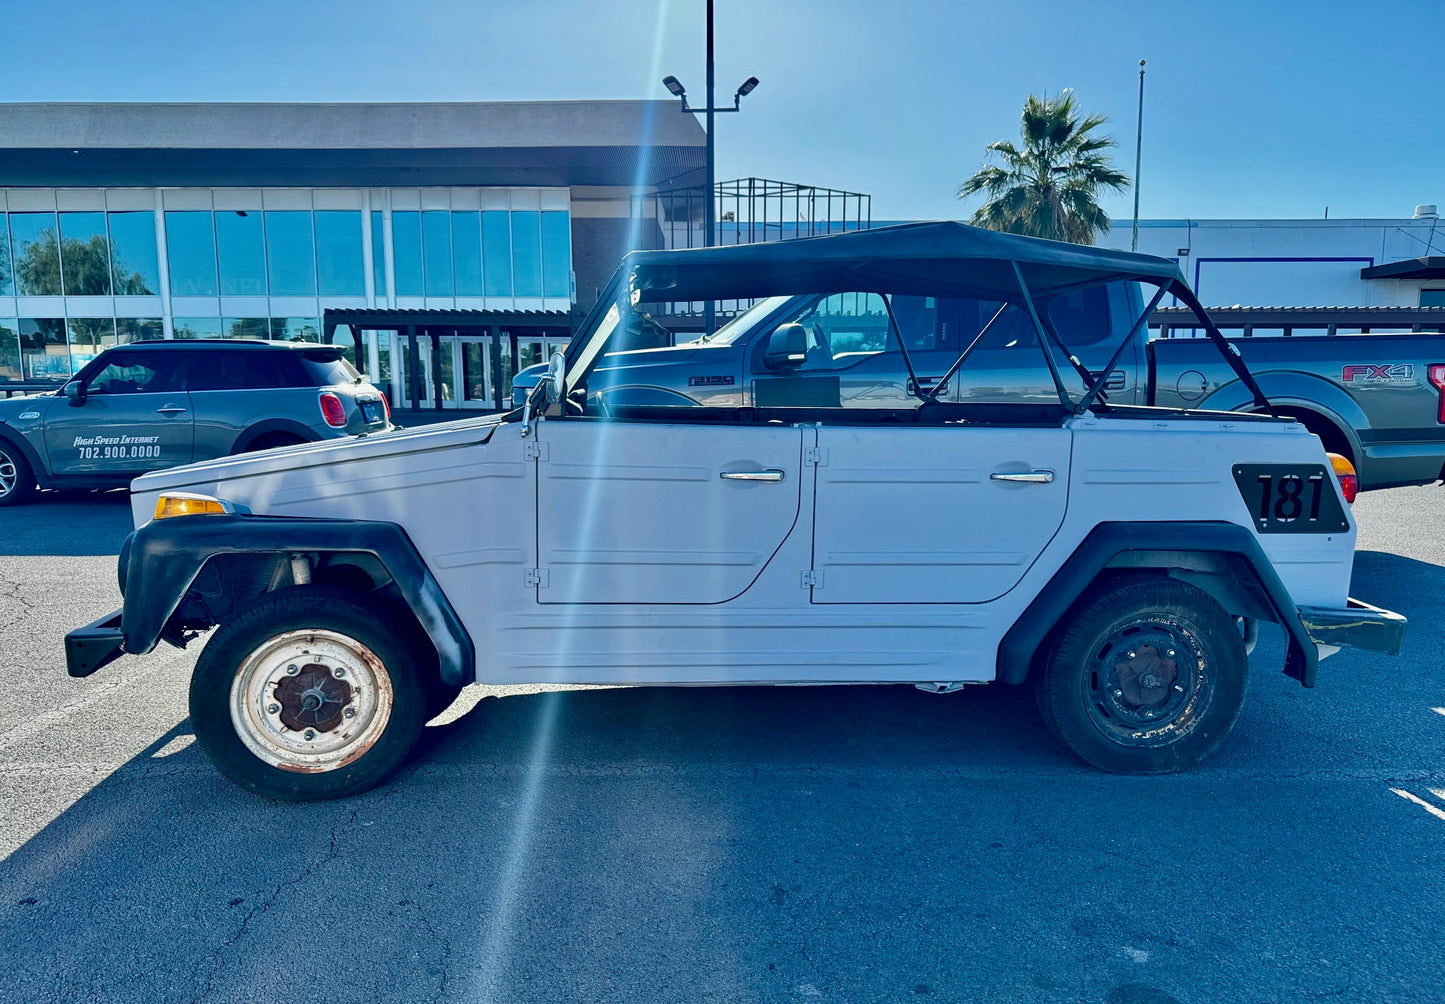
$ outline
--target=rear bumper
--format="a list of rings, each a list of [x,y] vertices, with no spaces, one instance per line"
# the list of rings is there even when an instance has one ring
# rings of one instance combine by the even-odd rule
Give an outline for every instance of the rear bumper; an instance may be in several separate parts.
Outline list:
[[[122,611],[118,610],[98,620],[68,633],[65,638],[65,647],[68,675],[79,678],[91,675],[124,654],[123,643],[124,636],[121,627]]]
[[[1301,606],[1299,610],[1300,620],[1310,638],[1318,645],[1359,648],[1394,655],[1401,652],[1407,620],[1402,615],[1350,598],[1344,609]]]

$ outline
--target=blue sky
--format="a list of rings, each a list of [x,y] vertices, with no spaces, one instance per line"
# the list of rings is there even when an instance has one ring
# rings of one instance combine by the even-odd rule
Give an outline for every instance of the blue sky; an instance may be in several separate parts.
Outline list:
[[[1384,1],[1374,3],[1195,0],[1186,3],[1046,2],[1039,0],[717,0],[717,78],[720,103],[750,74],[763,81],[738,114],[718,117],[718,178],[754,175],[871,193],[874,219],[960,217],[974,208],[953,198],[958,183],[981,164],[986,142],[1016,135],[1019,111],[1028,93],[1073,88],[1084,108],[1110,115],[1119,164],[1132,174],[1138,59],[1148,59],[1141,215],[1145,218],[1322,217],[1408,216],[1416,203],[1445,203],[1445,133],[1438,122],[1439,41],[1445,28],[1445,4]],[[674,73],[702,100],[704,0],[431,0],[143,1],[132,3],[6,4],[6,65],[0,101],[393,100],[518,100],[667,97],[660,76]],[[1115,217],[1130,216],[1133,196],[1120,194],[1104,203]]]

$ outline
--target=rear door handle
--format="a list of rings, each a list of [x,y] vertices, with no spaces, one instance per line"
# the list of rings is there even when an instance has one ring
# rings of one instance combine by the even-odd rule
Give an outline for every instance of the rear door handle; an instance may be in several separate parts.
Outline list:
[[[1054,478],[1054,472],[1049,470],[1037,470],[1032,472],[1020,473],[992,473],[989,478],[994,481],[1039,484],[1047,484],[1052,482]]]
[[[784,471],[779,469],[768,469],[760,471],[724,471],[720,473],[720,478],[726,480],[778,483],[784,480]]]
[[[186,408],[178,406],[168,405],[156,410],[158,414],[169,415],[173,415],[187,412]]]

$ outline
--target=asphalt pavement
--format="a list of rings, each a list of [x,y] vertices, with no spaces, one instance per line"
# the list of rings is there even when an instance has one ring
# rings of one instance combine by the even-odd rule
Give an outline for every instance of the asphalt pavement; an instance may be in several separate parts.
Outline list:
[[[1240,1001],[1441,1001],[1445,991],[1445,686],[1436,649],[1445,629],[1445,488],[1412,488],[1365,495],[1353,594],[1411,617],[1405,653],[1395,660],[1346,650],[1324,662],[1314,691],[1281,676],[1282,641],[1268,626],[1253,658],[1250,694],[1236,732],[1212,760],[1186,774],[1147,778],[1108,776],[1086,767],[1048,738],[1026,691],[987,686],[939,697],[902,687],[534,690],[470,688],[392,784],[359,798],[307,806],[271,804],[234,789],[207,765],[190,737],[184,692],[198,646],[124,660],[83,681],[64,676],[63,633],[119,606],[113,558],[130,518],[122,495],[54,496],[0,517],[0,1000],[272,1001],[302,998],[381,1001],[1085,1001],[1109,1004]]]

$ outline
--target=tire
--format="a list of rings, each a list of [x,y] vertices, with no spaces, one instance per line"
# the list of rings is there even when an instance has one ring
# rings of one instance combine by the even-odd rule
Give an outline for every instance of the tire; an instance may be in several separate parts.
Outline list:
[[[1080,758],[1104,771],[1146,775],[1178,771],[1204,760],[1224,741],[1237,721],[1247,687],[1247,659],[1243,639],[1232,618],[1211,596],[1190,585],[1158,574],[1114,578],[1076,606],[1057,630],[1035,683],[1040,710],[1048,729]]]
[[[417,650],[415,631],[386,607],[342,589],[314,584],[277,591],[254,601],[214,634],[200,656],[190,682],[190,708],[193,730],[201,748],[226,778],[254,793],[284,801],[309,801],[357,794],[381,783],[402,763],[426,722],[427,698],[424,671],[411,654]]]
[[[37,489],[34,474],[23,453],[9,442],[0,439],[0,506],[20,505],[29,502],[33,497]]]
[[[302,437],[289,433],[269,433],[261,436],[241,450],[237,452],[242,454],[301,444],[309,441]]]

